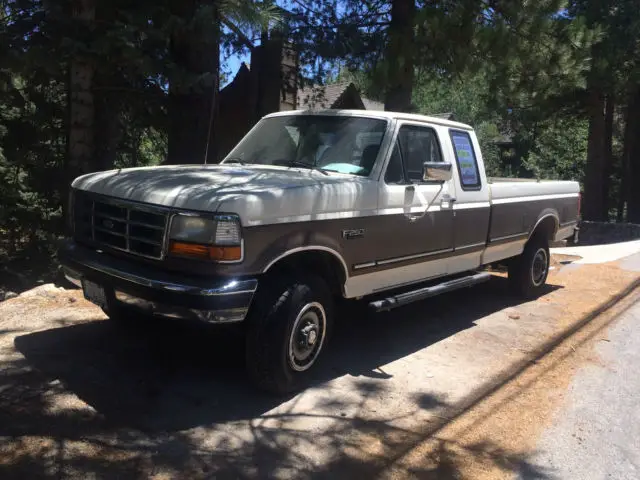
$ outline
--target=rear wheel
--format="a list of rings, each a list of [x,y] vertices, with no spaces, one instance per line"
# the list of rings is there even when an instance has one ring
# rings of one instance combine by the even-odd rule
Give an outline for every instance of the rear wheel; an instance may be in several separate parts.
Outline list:
[[[291,392],[302,386],[310,377],[310,372],[315,365],[327,341],[333,317],[333,299],[329,289],[322,279],[314,275],[301,275],[297,278],[282,275],[266,279],[257,293],[247,321],[246,354],[248,372],[253,382],[260,388],[271,393],[280,394]]]
[[[520,256],[512,260],[509,266],[509,280],[512,291],[520,296],[527,298],[531,298],[540,294],[546,282],[549,270],[550,262],[550,256],[548,242],[543,236],[537,236],[530,239]]]

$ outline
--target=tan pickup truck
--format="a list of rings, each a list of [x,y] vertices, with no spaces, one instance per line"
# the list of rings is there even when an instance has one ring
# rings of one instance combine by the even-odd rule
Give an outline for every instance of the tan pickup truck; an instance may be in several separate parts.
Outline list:
[[[79,177],[72,183],[71,236],[58,253],[68,278],[83,289],[86,298],[101,306],[112,320],[127,323],[141,316],[138,311],[177,318],[194,318],[213,323],[238,322],[245,331],[248,371],[257,385],[271,392],[285,392],[301,386],[324,349],[334,318],[337,298],[361,299],[377,312],[485,281],[490,277],[481,267],[498,262],[507,263],[513,290],[530,298],[538,293],[548,277],[550,242],[576,235],[580,203],[579,184],[571,181],[529,181],[487,178],[476,135],[470,126],[437,118],[402,113],[336,110],[283,112],[263,117],[219,165],[149,167],[98,172]]]

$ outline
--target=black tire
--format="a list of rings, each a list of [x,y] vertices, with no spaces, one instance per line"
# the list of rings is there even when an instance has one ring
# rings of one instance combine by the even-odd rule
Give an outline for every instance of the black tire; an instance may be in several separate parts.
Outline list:
[[[331,293],[325,282],[319,276],[303,274],[297,276],[282,274],[264,279],[257,293],[247,319],[246,346],[246,363],[249,376],[257,387],[269,393],[281,395],[297,390],[310,379],[310,373],[317,364],[317,360],[329,339],[334,311],[334,305]]]
[[[529,299],[540,295],[545,285],[549,271],[550,262],[549,243],[543,236],[534,236],[527,243],[522,254],[510,262],[508,272],[509,281],[512,292],[521,297]]]

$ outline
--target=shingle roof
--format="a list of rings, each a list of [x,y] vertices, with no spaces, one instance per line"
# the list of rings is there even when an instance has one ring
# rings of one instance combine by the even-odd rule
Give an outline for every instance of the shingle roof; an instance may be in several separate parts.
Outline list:
[[[334,108],[336,104],[341,97],[351,85],[357,92],[357,89],[352,82],[338,82],[333,84],[323,85],[313,85],[298,89],[297,96],[297,109],[329,109]],[[359,96],[366,110],[384,111],[384,103],[366,98],[361,95]],[[454,120],[454,115],[451,111],[446,113],[430,114],[430,116],[450,120]]]
[[[378,110],[383,111],[384,109],[384,103],[376,101],[363,97],[361,97],[362,101],[365,106],[366,110]]]
[[[301,108],[327,109],[332,107],[348,87],[351,82],[341,82],[322,86],[320,85],[314,85],[299,89],[297,95],[297,103],[300,109]]]
[[[352,82],[339,82],[325,85],[313,85],[298,89],[297,99],[298,108],[327,109],[332,108],[349,87],[352,85]],[[384,110],[384,104],[364,97],[360,96],[366,110]]]

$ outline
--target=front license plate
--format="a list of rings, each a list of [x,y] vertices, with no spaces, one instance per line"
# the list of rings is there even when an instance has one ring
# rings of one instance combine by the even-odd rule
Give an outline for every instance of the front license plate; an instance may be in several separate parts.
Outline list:
[[[91,281],[83,280],[82,284],[83,286],[83,291],[85,299],[101,307],[106,307],[106,296],[105,289],[101,286]]]

